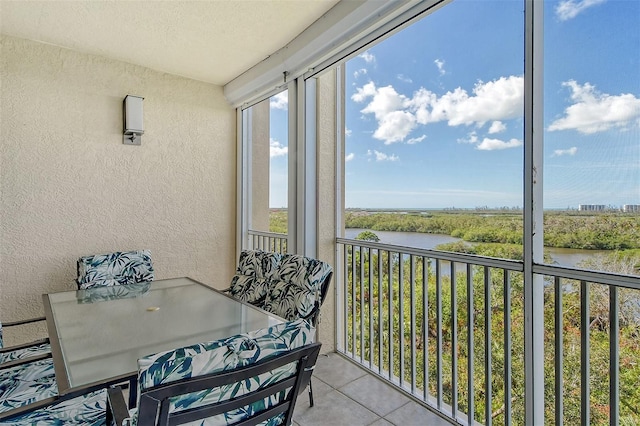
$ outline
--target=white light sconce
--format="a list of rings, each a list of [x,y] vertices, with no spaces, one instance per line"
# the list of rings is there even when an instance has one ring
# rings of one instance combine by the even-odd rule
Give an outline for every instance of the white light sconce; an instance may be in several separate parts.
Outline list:
[[[144,133],[143,120],[143,97],[132,95],[128,95],[124,98],[123,107],[124,128],[123,143],[129,145],[141,145],[141,137]]]

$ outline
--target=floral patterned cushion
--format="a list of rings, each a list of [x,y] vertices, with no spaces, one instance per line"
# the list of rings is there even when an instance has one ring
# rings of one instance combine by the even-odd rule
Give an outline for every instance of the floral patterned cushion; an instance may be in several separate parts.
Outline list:
[[[58,394],[53,365],[51,358],[17,366],[0,371],[0,412],[4,412],[15,408],[35,402],[42,399],[52,397]]]
[[[263,304],[270,284],[270,280],[263,278],[256,278],[255,276],[236,274],[232,279],[230,289],[231,295],[239,300],[261,307]]]
[[[150,387],[186,378],[229,370],[263,360],[311,343],[315,332],[314,328],[305,320],[298,320],[212,342],[199,344],[161,353],[140,359],[138,379],[139,387],[138,395]],[[173,398],[170,402],[170,411],[174,412],[228,399],[233,395],[238,396],[270,383],[295,374],[295,365],[291,364],[246,381],[220,388],[198,392]],[[224,425],[234,423],[257,411],[261,411],[278,403],[277,398],[271,397],[244,409],[214,417],[195,423],[205,425]],[[282,416],[268,420],[265,424],[276,425],[282,423]],[[131,424],[136,425],[135,412]]]
[[[96,286],[109,286],[125,284],[132,284],[138,282],[152,281],[154,278],[154,272],[151,258],[151,254],[149,250],[139,250],[141,251],[118,252],[102,255],[96,255],[81,257],[78,261],[78,276],[77,281],[79,289],[84,289]]]
[[[24,426],[43,425],[65,425],[99,426],[106,425],[107,390],[100,390],[79,397],[59,402],[45,408],[30,412],[16,418],[6,421],[0,421],[0,425]]]
[[[40,344],[31,346],[26,348],[18,349],[0,353],[0,364],[19,359],[23,359],[31,357],[48,353],[52,350],[49,343]]]
[[[258,250],[243,250],[240,255],[239,261],[237,269],[237,273],[243,275],[254,276],[257,278],[273,278],[278,269],[282,256],[280,253],[262,251]]]
[[[265,301],[262,308],[290,321],[299,318],[307,318],[320,308],[321,287],[327,276],[332,270],[331,266],[323,261],[299,255],[286,254],[283,258],[274,280],[266,296]]]
[[[38,380],[44,377],[54,376],[54,369],[51,357],[46,359],[40,360],[3,369],[0,370],[0,382],[3,382],[7,380],[12,380],[33,381]]]

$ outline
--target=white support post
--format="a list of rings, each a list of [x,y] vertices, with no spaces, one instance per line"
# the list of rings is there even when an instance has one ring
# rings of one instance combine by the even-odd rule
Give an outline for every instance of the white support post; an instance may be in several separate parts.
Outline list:
[[[525,425],[544,425],[544,337],[543,276],[533,274],[533,265],[543,263],[543,172],[542,168],[543,152],[543,68],[543,41],[542,37],[543,23],[543,2],[538,0],[525,0],[525,60],[524,163],[524,259],[525,373]]]

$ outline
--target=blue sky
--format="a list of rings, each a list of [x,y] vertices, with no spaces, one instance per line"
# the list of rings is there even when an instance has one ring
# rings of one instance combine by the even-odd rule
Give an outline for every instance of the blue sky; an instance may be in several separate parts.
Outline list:
[[[364,52],[346,63],[346,207],[399,208],[456,208],[522,206],[524,60],[523,1],[510,0],[496,1],[457,0]],[[578,204],[640,204],[640,8],[640,0],[567,0],[545,1],[544,90],[544,208],[576,208]],[[281,96],[272,97],[271,186],[271,207],[286,206],[286,125],[286,103]]]

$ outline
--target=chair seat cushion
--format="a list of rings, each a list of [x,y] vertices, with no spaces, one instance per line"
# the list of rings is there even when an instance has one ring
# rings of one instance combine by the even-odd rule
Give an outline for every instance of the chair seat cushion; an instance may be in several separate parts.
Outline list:
[[[24,426],[43,425],[69,425],[98,426],[106,425],[107,394],[106,390],[100,390],[95,392],[71,399],[59,402],[45,408],[31,412],[5,422],[0,420],[0,425]]]
[[[55,396],[58,394],[57,386],[52,359],[47,359],[41,360],[4,369],[0,371],[0,413],[47,398]]]
[[[18,365],[0,370],[0,382],[3,382],[7,380],[12,380],[33,381],[50,376],[55,376],[53,362],[51,358],[45,359]]]
[[[55,376],[51,375],[31,381],[15,380],[8,380],[0,382],[0,412],[4,412],[16,408],[36,402],[43,399],[53,397],[58,395],[58,391]]]
[[[196,376],[230,370],[276,356],[298,347],[311,343],[316,330],[305,320],[297,320],[216,341],[194,345],[161,353],[140,359],[138,381],[140,388],[139,395],[147,388],[158,385]],[[176,397],[170,400],[170,412],[179,411],[228,399],[233,396],[238,396],[295,374],[296,364],[291,364],[245,381],[224,387]],[[235,423],[255,411],[261,411],[278,403],[272,398],[268,398],[244,409],[207,419],[206,425],[223,425]],[[283,418],[273,418],[269,424],[279,424]]]
[[[0,353],[0,364],[20,359],[24,359],[44,354],[51,352],[51,348],[49,343],[43,343],[41,344],[35,345],[24,348],[13,350],[6,352]]]

